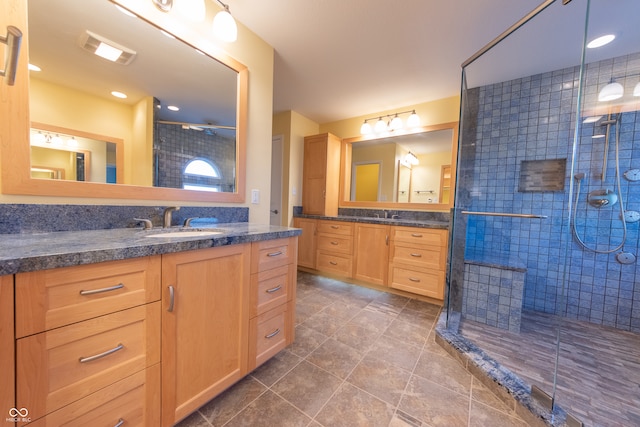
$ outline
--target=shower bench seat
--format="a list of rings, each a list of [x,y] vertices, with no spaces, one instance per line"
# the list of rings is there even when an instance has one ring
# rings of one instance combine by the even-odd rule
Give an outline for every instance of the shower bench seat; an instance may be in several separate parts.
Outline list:
[[[523,304],[525,275],[527,270],[523,261],[509,254],[483,251],[466,251],[464,265],[464,292],[462,304],[462,314],[463,318],[518,333],[520,331],[522,308]]]

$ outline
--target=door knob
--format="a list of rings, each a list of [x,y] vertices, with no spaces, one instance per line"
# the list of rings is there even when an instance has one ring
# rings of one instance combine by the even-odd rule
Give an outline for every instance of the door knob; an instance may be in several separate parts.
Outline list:
[[[269,211],[274,214],[278,214],[279,213],[277,209]]]

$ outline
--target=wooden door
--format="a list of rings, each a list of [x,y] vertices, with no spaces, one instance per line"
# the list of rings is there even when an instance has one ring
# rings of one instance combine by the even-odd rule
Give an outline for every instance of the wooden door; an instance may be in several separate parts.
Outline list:
[[[163,255],[162,374],[162,425],[170,426],[187,416],[209,400],[240,379],[247,373],[248,353],[250,285],[250,243]]]
[[[317,221],[315,219],[295,218],[294,223],[294,227],[302,229],[302,233],[298,239],[298,258],[297,265],[304,267],[315,269],[316,247],[316,225]]]
[[[305,214],[309,214],[324,215],[325,208],[326,186],[327,148],[327,141],[325,137],[305,138],[304,150],[303,177],[303,209]]]

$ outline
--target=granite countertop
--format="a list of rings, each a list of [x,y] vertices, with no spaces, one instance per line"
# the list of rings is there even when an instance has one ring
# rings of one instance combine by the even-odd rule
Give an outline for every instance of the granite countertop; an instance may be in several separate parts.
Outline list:
[[[400,218],[396,219],[359,216],[348,216],[344,215],[332,216],[310,215],[306,214],[296,214],[295,217],[315,219],[338,221],[345,221],[361,223],[382,224],[413,227],[439,229],[449,229],[449,221],[422,220],[404,219]]]
[[[151,230],[144,230],[140,228],[122,228],[99,230],[48,232],[28,234],[0,234],[0,275],[4,275],[69,266],[176,252],[297,236],[302,233],[300,229],[242,222],[244,223],[222,223],[209,226],[190,227],[189,230],[223,231],[223,233],[210,236],[147,237],[151,234],[178,231],[183,227],[173,227],[169,229],[156,228]]]

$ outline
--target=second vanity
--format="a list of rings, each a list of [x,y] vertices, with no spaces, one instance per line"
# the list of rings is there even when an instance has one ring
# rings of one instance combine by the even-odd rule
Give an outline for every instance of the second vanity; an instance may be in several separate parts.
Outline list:
[[[293,341],[295,300],[297,237],[301,231],[295,229],[245,223],[221,223],[214,226],[190,231],[202,231],[203,235],[129,228],[2,235],[0,254],[0,294],[3,311],[0,332],[2,366],[16,366],[11,375],[2,376],[2,407],[14,408],[20,425],[48,426],[57,425],[173,425],[252,371]]]
[[[299,243],[298,262],[299,267],[309,270],[354,280],[359,283],[367,284],[407,292],[425,297],[441,305],[444,297],[448,241],[448,222],[391,219],[355,216],[326,216],[298,214],[294,219],[294,226],[303,230]]]

